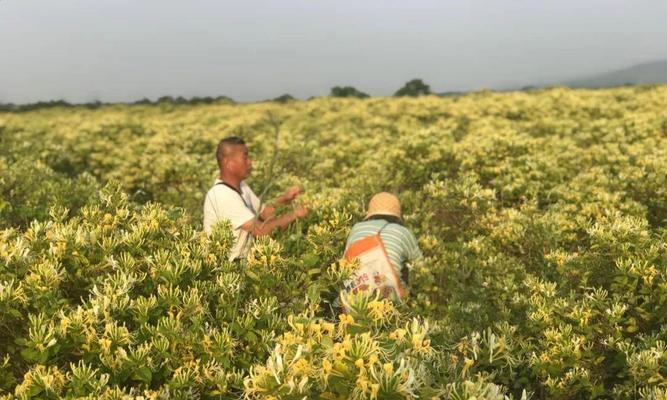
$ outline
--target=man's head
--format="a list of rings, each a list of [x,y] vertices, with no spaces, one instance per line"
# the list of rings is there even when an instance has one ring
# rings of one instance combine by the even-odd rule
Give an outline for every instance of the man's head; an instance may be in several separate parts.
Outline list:
[[[218,145],[216,155],[217,160],[220,171],[222,173],[231,175],[240,179],[245,179],[250,175],[252,168],[252,163],[249,157],[247,148],[245,142],[242,138],[235,136],[230,136],[221,140]]]

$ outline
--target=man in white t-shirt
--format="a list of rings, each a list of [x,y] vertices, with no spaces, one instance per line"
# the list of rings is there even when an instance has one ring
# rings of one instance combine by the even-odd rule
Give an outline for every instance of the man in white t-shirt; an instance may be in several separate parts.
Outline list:
[[[213,226],[220,220],[228,220],[232,225],[235,241],[229,256],[230,261],[245,258],[255,236],[267,235],[277,228],[283,228],[296,219],[303,218],[308,214],[308,210],[301,205],[296,205],[293,211],[279,216],[275,216],[276,206],[291,203],[303,190],[297,186],[291,187],[271,204],[263,205],[247,184],[243,180],[250,175],[252,168],[252,163],[249,157],[247,147],[243,139],[235,136],[231,136],[221,140],[218,145],[216,156],[219,168],[219,177],[213,187],[207,192],[204,204],[204,231],[210,235]]]

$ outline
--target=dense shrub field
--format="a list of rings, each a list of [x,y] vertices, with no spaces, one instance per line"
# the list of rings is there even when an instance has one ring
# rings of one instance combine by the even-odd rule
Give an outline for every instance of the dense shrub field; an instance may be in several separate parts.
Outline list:
[[[448,98],[327,98],[279,103],[187,105],[110,105],[97,108],[52,108],[0,116],[0,398],[187,399],[191,398],[374,399],[414,398],[667,399],[667,86],[588,91],[557,88],[532,92],[500,93],[483,92]],[[312,213],[273,237],[256,241],[247,264],[237,267],[226,260],[232,236],[222,224],[209,239],[201,232],[203,196],[217,175],[214,153],[217,140],[234,133],[247,139],[255,167],[249,184],[267,200],[291,184],[302,184]],[[409,302],[399,305],[368,295],[355,296],[350,314],[340,314],[331,304],[354,266],[340,261],[348,230],[362,217],[370,194],[384,190],[398,193],[407,222],[426,256],[411,268]]]

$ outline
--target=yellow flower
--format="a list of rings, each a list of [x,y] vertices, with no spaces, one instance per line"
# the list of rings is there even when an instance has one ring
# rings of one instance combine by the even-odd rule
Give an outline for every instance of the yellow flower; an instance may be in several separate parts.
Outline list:
[[[341,314],[340,316],[340,320],[341,324],[345,325],[349,325],[354,323],[355,322],[353,317],[351,315],[345,314]]]
[[[357,387],[361,389],[364,393],[368,390],[368,384],[369,384],[368,380],[363,377],[359,377],[356,382],[357,383]]]
[[[300,336],[297,336],[290,332],[287,332],[283,334],[283,336],[281,342],[284,346],[287,346],[301,343],[302,341]]]
[[[295,329],[298,333],[303,334],[304,330],[304,325],[301,323],[295,323],[294,326]]]
[[[383,365],[383,369],[385,373],[389,375],[392,374],[393,374],[393,364],[391,363],[386,363],[384,364]]]
[[[108,353],[110,352],[110,348],[112,344],[111,340],[105,338],[101,338],[98,342],[99,342],[100,346],[104,353]]]
[[[302,358],[298,360],[291,366],[292,372],[293,374],[298,375],[308,375],[311,371],[311,367],[307,360],[303,358]]]
[[[342,343],[335,343],[332,349],[332,352],[336,358],[341,357],[345,357],[346,351]]]
[[[362,369],[364,366],[364,360],[360,358],[355,361],[355,366],[360,369]]]
[[[375,383],[370,385],[371,393],[371,397],[376,398],[379,392],[380,386],[379,384]]]
[[[322,367],[324,371],[327,375],[331,373],[332,369],[332,366],[330,361],[326,359],[324,359],[322,363]]]
[[[334,324],[327,322],[323,322],[322,325],[322,329],[330,336],[332,336],[335,328]]]
[[[309,325],[309,329],[312,334],[318,337],[321,336],[321,325],[316,323],[314,323]]]
[[[384,317],[385,309],[386,309],[384,301],[374,300],[370,302],[369,302],[367,306],[367,308],[369,311],[370,316],[376,321],[380,320]]]

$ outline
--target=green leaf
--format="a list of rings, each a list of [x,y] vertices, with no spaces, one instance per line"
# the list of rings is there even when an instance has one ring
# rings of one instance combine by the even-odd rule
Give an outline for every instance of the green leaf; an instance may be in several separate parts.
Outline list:
[[[314,303],[319,301],[320,299],[320,294],[321,290],[320,290],[319,286],[315,285],[309,288],[307,294],[309,300]]]
[[[29,398],[36,397],[40,394],[42,393],[43,389],[41,386],[37,385],[32,385],[29,390],[28,389],[27,395]]]
[[[41,355],[40,353],[33,349],[27,348],[22,350],[21,350],[20,354],[24,359],[25,360],[29,362],[34,362],[39,360]]]
[[[259,276],[250,270],[248,269],[246,269],[246,275],[250,278],[255,281],[259,281],[261,280]]]
[[[136,370],[132,376],[132,379],[135,380],[143,382],[147,384],[150,384],[152,379],[152,373],[151,371],[148,367],[144,366]]]
[[[258,337],[253,331],[250,330],[246,332],[245,336],[246,340],[247,340],[252,343],[256,342]]]
[[[319,257],[316,253],[311,252],[304,255],[302,259],[303,263],[303,264],[306,268],[310,268],[314,267],[320,262]],[[319,268],[316,269],[310,270],[307,272],[311,275],[311,271],[321,272]]]
[[[332,339],[328,336],[323,336],[321,340],[321,344],[324,349],[329,349],[333,348],[334,343]]]

